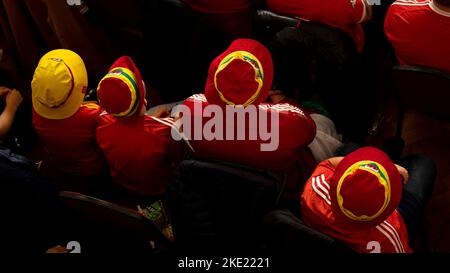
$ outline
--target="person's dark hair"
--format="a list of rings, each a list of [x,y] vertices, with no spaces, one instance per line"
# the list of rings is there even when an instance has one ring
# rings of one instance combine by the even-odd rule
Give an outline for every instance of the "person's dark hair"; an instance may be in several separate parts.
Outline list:
[[[438,4],[446,7],[450,7],[450,0],[433,0]]]

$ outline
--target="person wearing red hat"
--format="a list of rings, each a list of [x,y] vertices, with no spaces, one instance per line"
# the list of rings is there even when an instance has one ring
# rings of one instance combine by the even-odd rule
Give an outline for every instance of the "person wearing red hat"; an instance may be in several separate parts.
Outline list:
[[[173,118],[159,118],[146,115],[145,84],[138,69],[129,57],[125,56],[118,59],[111,67],[108,74],[100,81],[97,91],[100,104],[105,111],[100,115],[100,124],[96,132],[97,142],[104,152],[109,163],[111,174],[115,183],[136,196],[145,198],[157,196],[165,192],[166,186],[178,161],[183,157],[183,148],[171,138],[171,130],[173,126]]]
[[[306,146],[315,138],[316,126],[311,117],[294,103],[288,100],[280,92],[270,91],[273,78],[273,66],[271,54],[264,46],[255,40],[247,39],[238,39],[231,43],[228,49],[211,62],[205,88],[205,94],[196,94],[187,99],[183,104],[188,108],[188,113],[194,134],[189,134],[184,130],[185,137],[190,140],[194,151],[193,155],[198,158],[218,160],[286,173],[288,177],[284,195],[286,200],[298,200],[301,189],[301,180],[305,182],[316,163]],[[199,137],[209,126],[217,116],[223,116],[223,124],[216,123],[215,137]],[[256,135],[269,127],[273,134],[269,139]],[[264,149],[262,145],[268,141],[277,142],[271,149]],[[241,137],[234,137],[240,127],[244,133]],[[245,112],[241,120],[237,119],[239,114],[235,115],[238,111]],[[211,111],[217,112],[216,116],[212,119]],[[267,102],[270,98],[273,102]],[[187,128],[183,123],[183,129]],[[275,120],[271,119],[276,116]]]
[[[401,65],[409,65],[429,68],[439,70],[450,75],[450,56],[449,52],[450,44],[450,0],[398,0],[392,4],[386,16],[384,28],[386,36],[391,43]]]
[[[371,19],[372,9],[368,0],[328,0],[324,1],[306,0],[299,1],[297,0],[268,0],[267,3],[269,10],[284,15],[300,18],[305,20],[324,24],[341,30],[350,35],[353,39],[359,52],[362,52],[364,45],[364,31],[362,25],[364,23]]]
[[[420,168],[434,166],[425,160],[414,158],[415,164],[406,163],[408,170],[398,165],[395,165],[385,153],[375,148],[367,147],[356,150],[344,157],[333,158],[320,163],[306,184],[301,199],[302,216],[305,223],[312,228],[341,241],[358,253],[411,253],[409,231],[415,231],[414,225],[418,225],[418,219],[423,208],[424,196],[430,195],[436,172],[422,173],[418,175]],[[408,183],[412,185],[402,185]]]

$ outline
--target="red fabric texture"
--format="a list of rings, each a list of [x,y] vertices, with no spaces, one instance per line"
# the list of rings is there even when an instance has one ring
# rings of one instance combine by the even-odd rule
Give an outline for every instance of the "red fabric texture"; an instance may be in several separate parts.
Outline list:
[[[258,87],[258,83],[255,81],[250,81],[248,80],[255,77],[255,72],[251,65],[244,61],[240,60],[234,61],[226,68],[217,75],[218,89],[221,90],[226,91],[226,95],[229,99],[237,104],[244,104],[247,99],[253,94]]]
[[[95,134],[96,127],[98,126],[98,118],[101,111],[100,107],[96,104],[92,103],[82,104],[80,108],[74,115],[69,118],[61,120],[49,120],[40,116],[33,110],[33,125],[40,137],[44,145],[46,151],[53,165],[57,167],[60,171],[73,175],[80,176],[89,176],[101,174],[105,170],[106,162],[103,153],[96,143]]]
[[[125,83],[118,79],[108,79],[108,81],[104,81],[101,85],[101,89],[99,89],[98,96],[102,107],[109,113],[120,113],[126,111],[130,107],[131,101],[131,93],[122,90],[128,90],[128,86]]]
[[[310,153],[307,152],[307,145],[313,141],[316,131],[315,122],[302,109],[287,102],[278,104],[262,103],[267,100],[273,77],[273,66],[271,54],[263,45],[256,41],[248,39],[238,39],[233,42],[228,49],[211,63],[205,89],[205,95],[201,94],[194,95],[186,100],[184,104],[190,111],[189,119],[192,126],[191,135],[187,137],[191,142],[196,157],[236,163],[274,171],[284,172],[288,176],[285,188],[285,198],[292,200],[298,200],[301,189],[302,181],[306,181],[307,175],[315,163]],[[238,120],[236,114],[233,119],[226,117],[227,113],[223,111],[223,124],[216,126],[224,126],[214,130],[222,132],[222,136],[214,139],[196,138],[195,133],[201,133],[214,116],[210,115],[204,115],[204,108],[216,106],[223,110],[229,108],[236,109],[254,109],[257,116],[250,118],[251,114],[245,115],[245,120]],[[268,132],[278,132],[278,139],[263,140],[260,135],[250,137],[251,133],[259,133],[265,126]],[[250,53],[251,60],[230,59],[230,53],[241,52]],[[258,96],[247,108],[241,106],[255,94],[258,86],[257,82],[259,78],[262,82],[262,86]],[[274,143],[275,140],[279,145],[271,151],[263,151],[261,144]],[[239,106],[232,106],[220,98],[219,93],[215,85],[215,81],[220,90],[227,99]],[[237,133],[238,127],[245,131],[245,134],[240,140]],[[276,123],[272,122],[271,117],[274,113],[279,116]],[[233,129],[234,135],[228,138],[229,131]],[[221,69],[218,73],[215,80],[216,72]]]
[[[331,194],[332,208],[338,220],[349,229],[356,229],[374,226],[385,220],[397,207],[400,201],[402,193],[402,179],[396,167],[385,153],[375,148],[367,147],[358,150],[346,156],[336,168],[335,172],[331,180]],[[386,174],[375,166],[367,165],[357,169],[354,174],[347,176],[343,181],[341,191],[344,203],[343,207],[347,209],[356,216],[366,215],[371,216],[382,209],[385,199],[385,193],[389,194],[390,201],[388,205],[380,215],[374,219],[369,221],[358,221],[351,219],[343,213],[342,209],[338,206],[337,197],[337,189],[339,181],[341,178],[354,163],[368,161],[375,162],[385,168]],[[368,168],[374,169],[378,174],[389,178],[389,186],[390,190],[385,190],[381,183],[375,175],[368,171]]]
[[[294,17],[297,17],[315,22],[322,23],[341,30],[349,34],[355,41],[358,51],[362,52],[364,45],[364,32],[360,22],[365,16],[365,5],[364,0],[355,0],[354,4],[348,0],[324,0],[320,1],[314,0],[268,0],[267,3],[269,9],[277,13]]]
[[[273,104],[263,103],[257,106],[266,115],[272,111],[278,112],[279,118],[278,128],[279,130],[279,147],[274,151],[261,151],[261,144],[266,142],[260,139],[256,140],[191,140],[190,142],[195,151],[194,156],[205,159],[211,159],[223,161],[265,169],[273,171],[279,171],[287,174],[287,183],[285,187],[285,197],[290,200],[299,200],[302,182],[306,180],[316,164],[306,146],[313,141],[316,131],[316,127],[314,121],[301,109],[287,103]],[[192,114],[191,118],[192,132],[198,129],[197,125],[194,120],[198,119],[202,128],[212,119],[203,116],[203,109],[211,104],[207,101],[205,95],[199,94],[189,98],[184,103],[190,110]],[[250,130],[257,132],[259,131],[260,122],[258,117],[256,127],[248,126],[245,133],[248,136]],[[227,124],[225,120],[223,128],[224,136],[226,136]],[[268,131],[272,130],[270,123],[270,118],[268,118]],[[237,122],[235,121],[234,133],[237,131]],[[194,112],[197,106],[201,111]],[[247,116],[246,124],[250,124]]]
[[[107,78],[101,82],[98,87],[98,97],[101,105],[109,114],[118,114],[123,112],[130,108],[134,102],[132,101],[131,92],[135,92],[135,90],[130,90],[128,86],[122,81],[116,78]],[[138,89],[136,96],[139,100],[138,103],[137,110],[134,114],[139,114],[140,110],[145,103],[145,89],[141,74],[139,70],[134,63],[131,58],[127,56],[123,56],[118,59],[109,69],[110,72],[117,68],[125,68],[130,70],[135,76]]]
[[[236,39],[226,51],[213,60],[210,66],[207,80],[205,88],[205,94],[209,103],[221,105],[226,105],[220,98],[214,82],[216,72],[222,60],[230,54],[237,51],[243,51],[248,52],[255,56],[260,61],[264,77],[263,80],[263,86],[257,98],[252,104],[257,104],[267,100],[268,94],[272,84],[273,78],[273,62],[270,52],[261,44],[255,40],[247,39]],[[256,91],[258,85],[255,80],[255,71],[248,62],[235,59],[222,71],[218,75],[217,80],[217,84],[225,97],[237,104],[246,102]]]
[[[373,176],[367,176],[366,172],[359,170],[353,175],[343,184],[341,192],[344,199],[343,206],[353,212],[356,216],[368,215],[372,215],[376,214],[383,204],[384,197],[385,191],[381,184],[379,183],[377,178]],[[371,196],[370,201],[372,202],[367,202],[367,196]],[[358,191],[358,194],[355,194],[355,191]],[[360,205],[366,203],[366,205],[362,206]]]
[[[385,33],[388,39],[391,43],[395,51],[400,64],[416,66],[440,70],[450,75],[450,56],[449,52],[450,44],[450,12],[446,13],[432,8],[432,2],[429,0],[422,0],[408,1],[400,0],[395,2],[390,8],[387,14],[384,27]]]
[[[182,159],[183,151],[181,143],[174,141],[171,136],[171,125],[173,125],[173,120],[169,118],[165,119],[160,119],[149,116],[139,116],[123,119],[114,117],[104,112],[100,118],[100,124],[97,130],[97,142],[104,152],[109,164],[111,173],[114,181],[133,193],[150,196],[158,195],[164,192],[174,170],[177,164]]]
[[[332,207],[334,202],[330,195],[330,190],[333,186],[331,181],[336,171],[333,165],[328,161],[323,161],[315,170],[311,177],[306,184],[301,199],[301,204],[303,220],[308,226],[331,237],[339,240],[354,250],[360,253],[411,253],[412,251],[409,246],[408,235],[406,227],[400,214],[395,210],[383,221],[377,225],[373,226],[368,226],[362,229],[350,229],[339,221],[340,216],[336,215]]]

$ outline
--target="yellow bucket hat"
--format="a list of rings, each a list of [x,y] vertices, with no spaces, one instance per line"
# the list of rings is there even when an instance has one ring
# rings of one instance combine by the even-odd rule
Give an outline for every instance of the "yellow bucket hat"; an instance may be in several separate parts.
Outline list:
[[[88,81],[87,72],[83,60],[79,55],[72,51],[64,49],[57,49],[49,52],[42,57],[35,71],[31,85],[32,89],[32,101],[34,110],[41,116],[48,119],[52,119],[56,120],[69,118],[77,112],[83,101],[86,92]]]

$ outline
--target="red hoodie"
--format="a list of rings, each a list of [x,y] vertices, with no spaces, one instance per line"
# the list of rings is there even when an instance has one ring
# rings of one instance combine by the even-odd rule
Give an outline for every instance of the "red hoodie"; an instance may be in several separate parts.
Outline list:
[[[300,195],[302,181],[306,181],[315,164],[314,160],[306,147],[315,137],[316,129],[314,121],[300,108],[288,102],[282,102],[278,104],[264,103],[267,99],[273,76],[273,68],[271,56],[268,50],[256,41],[245,39],[240,39],[233,42],[230,48],[212,62],[206,84],[206,94],[193,95],[183,103],[190,109],[190,119],[193,131],[202,130],[213,117],[205,117],[204,109],[214,104],[222,109],[229,108],[256,109],[260,112],[252,123],[248,114],[244,120],[239,121],[235,118],[231,121],[224,118],[223,131],[223,140],[218,139],[210,140],[203,139],[190,141],[195,151],[194,156],[236,163],[274,171],[282,171],[288,175],[285,198],[298,200]],[[270,151],[262,151],[261,144],[271,142],[263,140],[258,133],[264,128],[269,128],[268,132],[278,130],[277,147]],[[239,125],[245,127],[245,140],[238,140],[236,130]],[[277,113],[278,121],[272,124],[271,119],[266,114]],[[227,131],[234,129],[234,138],[226,140]],[[250,137],[251,133],[257,134],[256,140]],[[195,118],[199,118],[200,123],[195,124]],[[234,108],[230,104],[242,105]],[[234,126],[227,126],[230,122],[234,122]],[[261,120],[263,114],[267,119]],[[244,126],[238,122],[245,122]],[[241,107],[246,104],[246,108]]]

